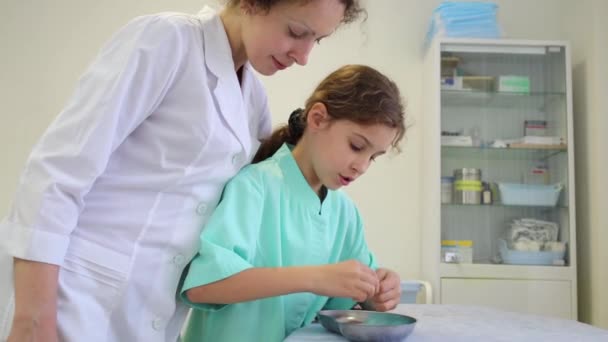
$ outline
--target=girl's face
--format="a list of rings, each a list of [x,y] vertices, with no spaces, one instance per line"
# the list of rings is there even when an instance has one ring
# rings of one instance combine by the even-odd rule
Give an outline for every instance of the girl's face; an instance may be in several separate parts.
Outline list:
[[[324,185],[329,189],[334,190],[348,185],[365,173],[372,162],[389,149],[397,134],[397,129],[382,124],[368,125],[361,125],[348,120],[330,120],[327,115],[318,125],[315,121],[319,119],[311,118],[307,124],[311,134],[314,134],[314,138],[310,140],[313,145],[311,151],[312,167],[320,185]],[[313,113],[312,109],[309,114]]]
[[[339,0],[312,0],[304,4],[300,1],[287,1],[276,5],[267,13],[250,5],[246,0],[242,0],[240,6],[246,13],[242,28],[242,40],[248,60],[255,69],[262,74],[268,76],[289,67],[295,63],[302,65],[307,64],[308,56],[314,44],[333,33],[343,19],[345,7]]]

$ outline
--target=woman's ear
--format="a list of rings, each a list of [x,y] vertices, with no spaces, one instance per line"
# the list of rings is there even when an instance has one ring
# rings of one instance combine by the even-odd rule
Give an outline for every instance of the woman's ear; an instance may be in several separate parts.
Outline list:
[[[331,119],[324,104],[320,102],[317,102],[313,104],[308,112],[306,120],[307,122],[307,128],[308,128],[314,131],[321,130],[325,129],[329,124]]]

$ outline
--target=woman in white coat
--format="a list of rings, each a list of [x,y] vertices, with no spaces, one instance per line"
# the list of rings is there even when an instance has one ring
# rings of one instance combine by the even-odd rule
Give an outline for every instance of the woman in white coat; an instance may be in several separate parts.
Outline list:
[[[11,210],[0,226],[0,256],[14,266],[14,270],[2,269],[0,289],[0,340],[21,341],[176,341],[187,310],[176,302],[176,290],[183,268],[196,252],[200,230],[216,206],[225,182],[252,159],[261,139],[271,132],[270,121],[265,93],[253,70],[267,76],[295,64],[305,65],[313,44],[333,32],[340,23],[354,20],[361,11],[356,0],[232,0],[219,14],[207,8],[197,15],[166,13],[136,18],[114,35],[81,79],[72,98],[33,150],[23,172]]]

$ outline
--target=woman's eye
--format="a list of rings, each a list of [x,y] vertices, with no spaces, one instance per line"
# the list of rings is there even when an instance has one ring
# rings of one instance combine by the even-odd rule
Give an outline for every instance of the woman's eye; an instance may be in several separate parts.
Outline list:
[[[295,31],[291,28],[288,29],[289,33],[289,36],[296,39],[302,38],[304,35],[301,33]]]
[[[319,38],[315,40],[316,44],[320,44],[320,43],[323,38]]]
[[[362,150],[363,148],[358,146],[354,144],[350,144],[352,150],[356,152],[358,152]]]

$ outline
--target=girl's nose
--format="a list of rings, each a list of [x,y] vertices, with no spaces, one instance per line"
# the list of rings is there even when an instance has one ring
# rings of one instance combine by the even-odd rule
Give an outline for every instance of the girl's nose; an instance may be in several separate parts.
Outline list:
[[[370,164],[369,160],[366,160],[360,159],[355,161],[354,161],[352,165],[352,169],[356,172],[357,176],[359,176],[365,173]]]

